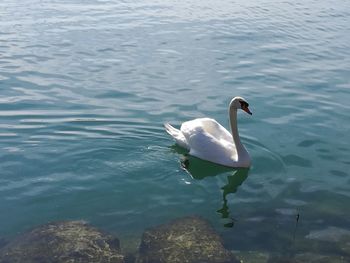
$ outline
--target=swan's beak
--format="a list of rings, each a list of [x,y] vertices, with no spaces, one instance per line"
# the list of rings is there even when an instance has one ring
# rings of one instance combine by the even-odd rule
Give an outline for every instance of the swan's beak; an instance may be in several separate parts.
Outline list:
[[[247,113],[251,115],[252,115],[252,113],[247,106],[243,107],[242,106],[242,110],[243,110]]]

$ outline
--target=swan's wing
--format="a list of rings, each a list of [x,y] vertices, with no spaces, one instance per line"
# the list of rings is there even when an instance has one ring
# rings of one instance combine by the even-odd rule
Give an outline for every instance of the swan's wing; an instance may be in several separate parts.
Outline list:
[[[185,134],[190,135],[199,131],[197,130],[200,129],[211,135],[215,138],[219,140],[225,140],[229,142],[233,143],[233,139],[231,133],[215,120],[214,119],[206,118],[200,118],[185,122],[184,122],[181,127],[181,132],[186,136]]]
[[[235,152],[233,146],[228,143],[224,140],[219,140],[215,138],[211,135],[202,130],[202,131],[198,130],[198,133],[194,133],[189,137],[188,141],[190,148],[190,154],[199,158],[221,164],[227,165],[232,162],[233,155]]]
[[[214,137],[220,140],[225,140],[229,142],[233,143],[233,141],[232,134],[225,128],[219,123],[216,120],[208,118],[201,118],[203,119],[198,119],[201,121],[202,125],[206,131]]]
[[[206,124],[206,119],[198,119],[183,123],[181,127],[181,131],[185,137],[190,149],[190,154],[199,158],[221,164],[227,165],[235,159],[236,155],[236,150],[232,141],[232,135],[230,138],[231,141],[227,140],[228,136],[224,134],[224,136],[219,130],[215,128],[215,125],[211,127],[212,122]]]

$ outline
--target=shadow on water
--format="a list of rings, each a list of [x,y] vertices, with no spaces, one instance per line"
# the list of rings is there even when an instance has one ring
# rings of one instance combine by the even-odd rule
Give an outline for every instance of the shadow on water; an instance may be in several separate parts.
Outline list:
[[[211,177],[216,176],[220,174],[227,173],[231,173],[227,177],[227,182],[222,188],[221,186],[222,192],[223,204],[222,208],[218,209],[217,212],[220,213],[223,219],[230,219],[229,223],[224,224],[225,227],[233,227],[236,220],[230,216],[230,213],[228,204],[227,195],[235,193],[241,184],[245,181],[248,176],[249,168],[232,168],[223,166],[188,155],[188,152],[182,148],[175,145],[170,148],[175,152],[182,155],[180,162],[181,162],[181,167],[194,179],[198,180],[202,180],[207,177]]]

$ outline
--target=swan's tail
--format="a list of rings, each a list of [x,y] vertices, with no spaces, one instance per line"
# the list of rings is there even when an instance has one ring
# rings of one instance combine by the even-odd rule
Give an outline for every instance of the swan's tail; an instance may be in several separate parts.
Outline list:
[[[189,147],[186,139],[180,130],[177,129],[172,126],[168,123],[165,123],[164,126],[167,133],[173,137],[178,145],[187,149],[189,149]]]

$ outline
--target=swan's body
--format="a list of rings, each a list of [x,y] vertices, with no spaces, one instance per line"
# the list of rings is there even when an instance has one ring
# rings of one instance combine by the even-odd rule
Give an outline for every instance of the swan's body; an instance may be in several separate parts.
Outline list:
[[[168,134],[170,134],[175,140],[178,145],[187,149],[190,155],[209,161],[226,166],[233,167],[249,167],[251,162],[249,154],[241,142],[239,136],[237,126],[237,109],[241,108],[248,113],[251,114],[248,108],[249,104],[241,97],[235,97],[231,102],[229,108],[229,114],[232,134],[215,120],[208,118],[202,118],[196,119],[182,123],[180,131],[169,124],[164,125]]]

